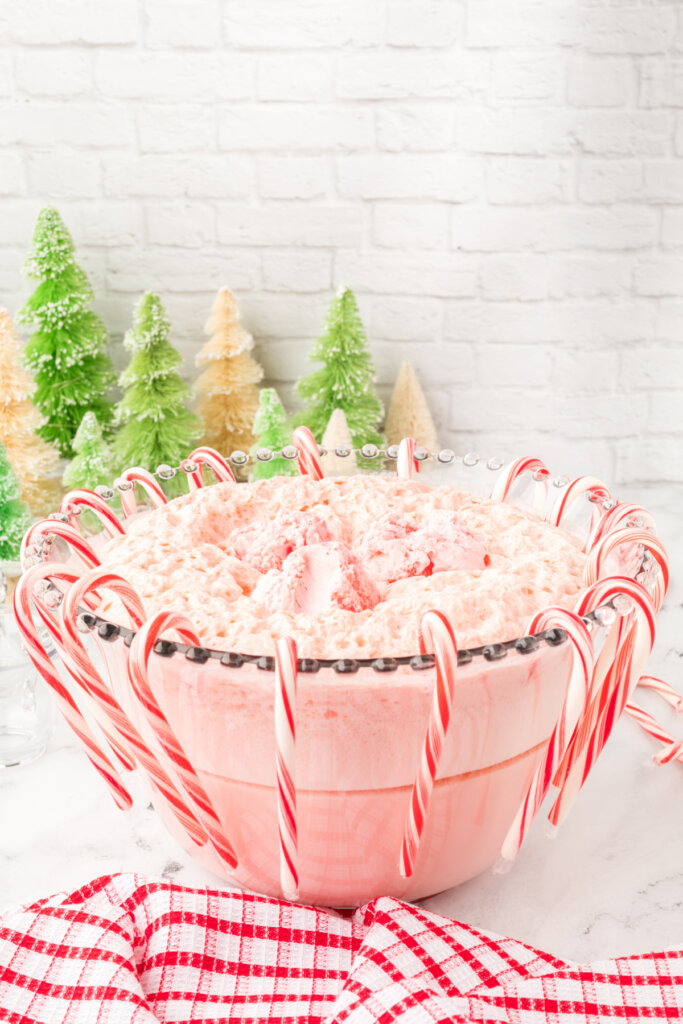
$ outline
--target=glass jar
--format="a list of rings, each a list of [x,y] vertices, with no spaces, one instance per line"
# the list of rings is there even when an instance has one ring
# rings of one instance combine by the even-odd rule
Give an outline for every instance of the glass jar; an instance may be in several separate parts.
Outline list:
[[[10,767],[32,762],[44,753],[54,728],[54,704],[43,681],[38,674],[23,647],[11,606],[5,603],[6,587],[4,573],[0,568],[0,767]]]

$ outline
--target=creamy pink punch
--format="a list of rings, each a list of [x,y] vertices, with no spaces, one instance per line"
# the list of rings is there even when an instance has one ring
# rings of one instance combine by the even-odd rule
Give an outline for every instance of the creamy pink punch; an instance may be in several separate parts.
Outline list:
[[[127,521],[126,535],[101,549],[102,563],[130,580],[150,613],[163,609],[185,612],[206,646],[256,655],[273,653],[273,637],[291,635],[301,657],[358,659],[417,654],[421,616],[432,607],[450,616],[461,649],[523,636],[533,613],[551,604],[573,606],[580,589],[585,558],[576,539],[519,508],[417,481],[371,475],[339,479],[277,478],[248,485],[216,484]],[[400,877],[399,852],[435,686],[434,668],[418,671],[405,663],[386,673],[365,665],[349,675],[325,668],[298,676],[296,772],[300,900],[347,907],[385,893],[413,900],[470,878],[494,862],[561,710],[572,658],[570,644],[540,645],[529,654],[510,650],[503,659],[478,657],[458,668],[452,715],[413,877]],[[180,654],[150,660],[150,683],[189,759],[198,772],[240,861],[232,879],[260,891],[280,896],[274,725],[274,674],[249,663],[234,669],[215,659],[195,664]],[[126,682],[127,647],[97,639],[123,702],[145,736],[150,732]],[[155,802],[173,834],[213,870],[223,873],[210,849],[193,847],[156,793]],[[113,599],[105,599],[100,614],[125,623],[128,617]]]
[[[413,655],[417,652],[420,618],[431,607],[449,615],[462,648],[522,636],[533,613],[550,604],[573,605],[580,588],[585,557],[574,537],[513,506],[475,497],[448,487],[431,488],[419,481],[360,475],[342,479],[276,478],[245,485],[215,484],[128,522],[126,536],[110,542],[101,555],[104,565],[123,574],[140,593],[148,613],[167,608],[186,613],[205,645],[254,655],[272,652],[272,637],[293,636],[301,657],[333,658]],[[103,605],[103,615],[113,606]]]

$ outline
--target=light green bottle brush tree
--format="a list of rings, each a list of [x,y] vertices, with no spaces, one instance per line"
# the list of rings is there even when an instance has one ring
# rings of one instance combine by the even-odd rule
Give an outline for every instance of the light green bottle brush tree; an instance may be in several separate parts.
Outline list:
[[[46,421],[37,431],[45,440],[56,445],[62,457],[69,458],[73,453],[72,442],[84,414],[93,410],[104,428],[110,425],[113,410],[106,394],[116,378],[106,352],[107,328],[89,307],[94,296],[86,275],[76,262],[71,236],[55,208],[47,207],[39,214],[30,251],[25,266],[26,275],[40,282],[22,309],[21,319],[37,327],[26,347],[25,361],[35,380],[36,388],[33,399]]]
[[[153,473],[161,463],[176,468],[189,454],[201,432],[201,424],[185,405],[190,391],[177,372],[182,359],[169,341],[170,325],[159,296],[152,292],[145,292],[136,308],[133,327],[124,336],[124,345],[131,354],[130,363],[119,379],[124,392],[117,408],[116,419],[120,429],[113,444],[114,456],[119,470],[139,465]],[[177,494],[183,487],[178,483],[168,489]],[[177,474],[178,482],[185,475]]]

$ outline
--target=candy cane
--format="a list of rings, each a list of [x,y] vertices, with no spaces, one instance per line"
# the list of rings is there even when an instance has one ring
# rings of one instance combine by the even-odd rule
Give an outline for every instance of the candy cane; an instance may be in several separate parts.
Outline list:
[[[663,750],[652,756],[656,764],[663,765],[673,760],[679,760],[683,762],[683,741],[676,741],[660,724],[654,717],[639,705],[630,701],[625,708],[625,712],[639,724],[644,731],[665,745]]]
[[[35,543],[37,537],[45,537],[56,536],[66,541],[87,567],[91,568],[100,565],[100,561],[91,546],[83,537],[80,532],[68,523],[55,519],[48,518],[33,524],[26,533],[22,542],[21,558],[23,564],[27,548]]]
[[[590,476],[581,476],[570,482],[555,503],[548,516],[548,520],[551,524],[559,527],[570,508],[581,495],[592,492],[603,500],[611,498],[606,486],[600,479]],[[595,524],[595,520],[598,514],[595,507],[593,507],[591,517],[591,529]]]
[[[529,827],[541,806],[565,751],[577,725],[585,712],[591,679],[595,662],[595,656],[591,637],[583,621],[574,613],[555,605],[536,615],[532,620],[527,631],[531,635],[550,628],[559,627],[566,631],[573,647],[573,663],[563,708],[550,738],[543,761],[538,767],[527,792],[504,841],[501,852],[505,859],[512,860],[517,854],[523,842]]]
[[[203,475],[203,466],[208,466],[220,482],[235,482],[236,478],[232,469],[228,463],[215,449],[204,446],[195,449],[186,461],[197,464],[197,469],[189,474],[188,478],[190,490],[200,489],[204,484]]]
[[[153,784],[165,799],[174,815],[192,841],[203,846],[208,838],[207,833],[190,810],[166,772],[126,714],[109,688],[91,663],[76,627],[78,609],[90,591],[97,589],[109,589],[121,598],[135,627],[140,627],[144,618],[144,612],[137,594],[126,580],[114,573],[103,570],[92,570],[77,581],[67,594],[62,605],[63,634],[61,648],[65,665],[74,679],[94,699],[99,721],[108,740],[130,750]]]
[[[653,516],[641,506],[634,504],[619,503],[612,508],[606,510],[597,522],[590,534],[584,550],[589,551],[607,534],[623,526],[636,526],[634,521],[640,521],[644,528],[656,533],[656,524]]]
[[[411,437],[406,437],[400,441],[396,465],[398,478],[407,480],[412,478],[419,469],[419,464],[415,458],[416,441]]]
[[[633,609],[618,619],[599,656],[590,695],[590,704],[569,745],[556,776],[556,782],[560,787],[560,793],[551,810],[550,819],[556,825],[563,821],[611,733],[641,675],[654,643],[656,610],[649,593],[640,584],[627,577],[612,577],[596,583],[586,591],[576,611],[581,615],[621,595],[632,598]]]
[[[651,689],[657,693],[678,712],[683,712],[683,698],[676,690],[663,680],[652,676],[647,675],[641,677],[638,681],[638,686]]]
[[[624,528],[607,534],[590,550],[584,569],[584,584],[590,586],[604,574],[606,560],[610,553],[623,544],[644,545],[652,554],[659,566],[660,572],[654,580],[652,597],[657,613],[660,609],[669,585],[670,568],[668,555],[661,541],[653,534],[645,530],[634,528]]]
[[[135,497],[135,484],[141,484],[155,509],[167,504],[167,498],[159,483],[152,474],[142,467],[133,467],[126,470],[115,483],[115,487],[122,482],[127,482],[131,484],[130,489],[120,491],[122,509],[125,519],[137,512],[137,505]]]
[[[77,603],[73,604],[74,588],[68,591],[61,608],[60,631],[54,638],[65,668],[82,689],[91,708],[93,715],[109,745],[128,770],[135,769],[135,761],[119,730],[112,728],[111,713],[107,712],[107,702],[113,701],[107,688],[107,698],[105,702],[94,694],[90,681],[91,663],[77,632],[77,619],[80,606],[88,604],[95,591],[95,586],[84,592],[82,600],[78,601],[78,589],[76,593]],[[139,626],[144,620],[144,610],[141,602],[134,590],[126,583],[127,591],[118,586],[120,578],[104,570],[92,570],[105,588],[112,579],[114,584],[112,588],[115,592],[120,591],[134,626]],[[79,639],[75,647],[68,645],[71,634]],[[77,581],[80,587],[82,576]]]
[[[297,691],[297,649],[294,641],[289,636],[278,639],[275,648],[276,671],[275,676],[275,698],[274,703],[275,719],[277,794],[280,860],[280,881],[282,893],[286,899],[296,899],[298,894],[298,854],[296,788],[296,713]]]
[[[674,759],[683,760],[680,754],[683,749],[683,744],[676,742],[654,717],[635,703],[629,702],[624,710],[650,735],[664,743],[666,747],[653,757],[656,764],[666,764]],[[654,691],[678,712],[683,711],[683,697],[666,682],[655,677],[649,676],[641,676],[637,685]]]
[[[112,538],[126,533],[117,516],[104,499],[94,491],[85,489],[76,489],[67,493],[62,500],[59,507],[60,512],[69,515],[71,526],[77,527],[77,517],[70,512],[70,508],[87,508],[96,515],[106,533]]]
[[[683,762],[683,741],[672,741],[671,745],[653,756],[655,763],[659,765],[665,765],[669,763],[673,760],[677,760]]]
[[[550,474],[548,469],[540,459],[533,457],[523,457],[509,463],[501,472],[491,492],[491,500],[504,502],[508,497],[513,484],[525,472],[530,471],[534,473],[536,482],[542,484],[541,488],[536,487],[533,504],[535,509],[540,512],[544,510],[547,497],[547,478]]]
[[[322,480],[324,475],[322,468],[318,446],[312,433],[308,427],[300,426],[293,431],[293,440],[298,450],[298,462],[300,474],[309,476],[314,480]]]
[[[408,816],[405,827],[399,863],[401,877],[408,878],[413,874],[415,862],[425,825],[431,795],[450,721],[458,659],[457,643],[449,620],[440,611],[430,610],[422,618],[421,629],[425,644],[434,648],[436,678],[431,709],[423,744],[418,772],[412,788]]]
[[[192,766],[153,693],[149,683],[149,662],[155,645],[161,633],[171,630],[177,631],[183,641],[196,646],[201,642],[190,621],[178,613],[162,611],[150,618],[137,632],[131,644],[128,665],[128,674],[133,690],[162,749],[168,758],[199,820],[205,829],[211,844],[223,863],[232,871],[237,865],[237,859],[233,849],[223,833],[223,829],[215,810],[197,774]]]
[[[49,577],[73,583],[79,578],[65,566],[52,563],[35,566],[23,573],[15,589],[13,601],[14,611],[25,649],[36,669],[53,692],[59,709],[72,730],[81,742],[88,758],[107,784],[119,809],[129,809],[133,803],[131,797],[121,780],[119,774],[101,748],[72,696],[57,673],[36,630],[31,613],[31,601],[41,608],[34,595],[35,584]],[[53,637],[60,635],[53,623],[50,631]]]

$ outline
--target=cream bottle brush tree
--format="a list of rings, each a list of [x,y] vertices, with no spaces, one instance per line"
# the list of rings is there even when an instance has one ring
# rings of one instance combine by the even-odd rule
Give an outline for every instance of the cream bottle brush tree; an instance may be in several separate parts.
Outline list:
[[[7,309],[0,309],[0,439],[19,479],[21,487],[21,497],[35,515],[46,514],[56,510],[59,498],[59,488],[55,478],[59,464],[59,453],[36,433],[45,421],[31,399],[35,386],[21,362],[21,341]]]
[[[326,453],[321,459],[322,468],[325,475],[351,475],[357,470],[357,461],[346,417],[342,409],[335,409],[330,418],[322,438],[321,444]],[[336,455],[336,449],[345,449],[350,452],[347,456]]]
[[[257,386],[263,377],[263,369],[249,354],[253,346],[253,337],[240,322],[240,316],[236,300],[228,288],[224,287],[218,291],[204,332],[211,336],[197,354],[197,365],[204,368],[195,383],[195,392],[198,398],[198,412],[204,428],[202,442],[225,455],[237,449],[248,453],[254,442],[253,423],[259,404],[259,394]]]
[[[436,429],[425,396],[413,367],[409,362],[402,362],[391,398],[385,426],[387,445],[398,444],[405,437],[411,437],[421,446],[432,452],[438,451],[439,446]]]

